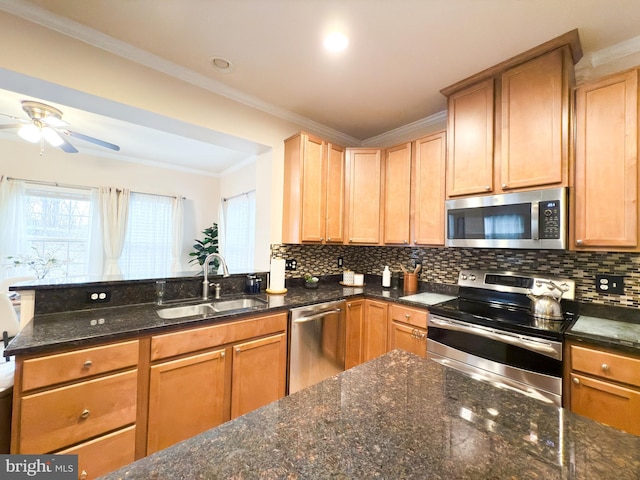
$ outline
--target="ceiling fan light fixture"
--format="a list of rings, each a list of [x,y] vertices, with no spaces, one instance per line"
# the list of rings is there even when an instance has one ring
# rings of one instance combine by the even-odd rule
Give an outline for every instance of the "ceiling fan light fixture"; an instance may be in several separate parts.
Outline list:
[[[342,51],[346,49],[349,43],[348,37],[344,34],[338,31],[334,31],[325,36],[324,43],[325,49],[331,52],[338,52]]]
[[[44,138],[51,146],[58,147],[64,143],[64,141],[56,131],[50,127],[42,127],[42,135]]]
[[[39,142],[42,136],[40,129],[36,125],[32,124],[27,124],[20,127],[18,131],[18,135],[23,139],[31,143],[35,143]]]

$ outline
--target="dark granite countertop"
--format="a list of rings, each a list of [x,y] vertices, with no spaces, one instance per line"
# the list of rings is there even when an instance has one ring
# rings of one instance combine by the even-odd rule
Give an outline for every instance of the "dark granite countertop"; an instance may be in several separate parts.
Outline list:
[[[526,479],[637,480],[640,476],[640,438],[600,424],[569,412],[471,378],[457,371],[402,351],[392,352],[131,464],[107,475],[103,479],[304,479]]]
[[[218,314],[214,316],[204,315],[172,319],[161,319],[157,313],[158,309],[187,304],[199,303],[203,300],[175,301],[167,302],[162,308],[153,303],[69,311],[36,315],[11,342],[5,351],[5,356],[45,353],[63,349],[87,346],[94,344],[120,340],[147,334],[153,334],[178,328],[195,327],[245,318],[249,315],[277,312],[307,305],[343,299],[363,295],[368,297],[400,302],[408,305],[426,308],[430,299],[405,300],[400,297],[411,295],[400,290],[385,289],[378,285],[365,286],[364,288],[344,287],[335,282],[323,282],[318,289],[308,289],[300,287],[289,288],[287,295],[272,295],[260,294],[255,297],[265,300],[264,306]],[[435,286],[434,299],[441,301],[443,293],[451,293],[450,286],[445,285],[439,288]],[[238,297],[234,295],[228,298]]]

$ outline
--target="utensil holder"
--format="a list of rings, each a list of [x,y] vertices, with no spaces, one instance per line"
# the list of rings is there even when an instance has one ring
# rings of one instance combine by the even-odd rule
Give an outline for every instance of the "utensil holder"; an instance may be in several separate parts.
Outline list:
[[[404,273],[403,286],[404,292],[416,292],[418,289],[418,275],[415,273]]]

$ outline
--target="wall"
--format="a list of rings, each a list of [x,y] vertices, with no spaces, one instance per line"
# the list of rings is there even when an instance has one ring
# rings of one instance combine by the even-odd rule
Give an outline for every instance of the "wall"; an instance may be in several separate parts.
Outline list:
[[[218,178],[139,164],[96,157],[82,153],[68,154],[57,148],[45,147],[44,155],[40,156],[40,146],[27,143],[20,139],[12,140],[0,139],[0,175],[29,180],[53,182],[87,187],[110,186],[127,188],[137,192],[173,196],[185,196],[185,224],[182,259],[186,271],[188,263],[188,254],[195,238],[200,237],[199,232],[211,224],[217,217],[217,208],[220,198],[220,182]]]
[[[337,267],[337,258],[341,256],[344,260],[344,267],[360,273],[381,275],[384,265],[389,265],[392,271],[400,270],[400,264],[410,267],[417,258],[423,261],[423,271],[420,276],[421,281],[455,285],[460,269],[473,269],[533,273],[571,279],[576,282],[576,298],[580,301],[638,308],[640,304],[640,254],[624,253],[557,251],[551,250],[515,250],[448,248],[427,248],[360,246],[288,245],[272,245],[272,256],[283,258],[296,258],[298,267],[296,272],[288,272],[288,277],[298,277],[307,272],[317,275],[332,275],[341,273],[342,269]],[[595,274],[612,274],[624,276],[625,295],[601,294],[595,291]]]

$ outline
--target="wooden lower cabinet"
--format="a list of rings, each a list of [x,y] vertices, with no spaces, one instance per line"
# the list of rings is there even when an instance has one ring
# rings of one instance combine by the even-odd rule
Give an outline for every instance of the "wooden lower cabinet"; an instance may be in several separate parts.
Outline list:
[[[135,446],[136,426],[131,426],[121,430],[105,435],[101,437],[58,452],[58,454],[73,454],[78,455],[78,476],[79,480],[90,480],[98,477],[117,469],[134,461],[135,459]]]
[[[623,354],[606,349],[569,343],[567,349],[569,368],[567,383],[570,409],[573,412],[636,435],[640,435],[640,357]]]
[[[363,363],[363,340],[364,318],[364,299],[347,300],[346,319],[346,334],[345,357],[345,370]]]
[[[387,352],[387,337],[388,333],[387,316],[388,302],[377,301],[366,299],[364,306],[365,307],[364,314],[365,318],[364,325],[363,359],[365,362],[382,355]]]
[[[148,455],[220,424],[229,419],[229,415],[225,410],[225,388],[227,373],[227,356],[224,348],[167,362],[152,366],[150,377],[147,447]]]
[[[287,338],[285,333],[240,344],[233,347],[233,364],[231,402],[231,418],[235,418],[281,398],[285,396],[286,388],[286,372]]]
[[[403,305],[392,304],[389,308],[389,351],[399,348],[426,358],[427,318],[428,312],[425,310],[410,308]]]

